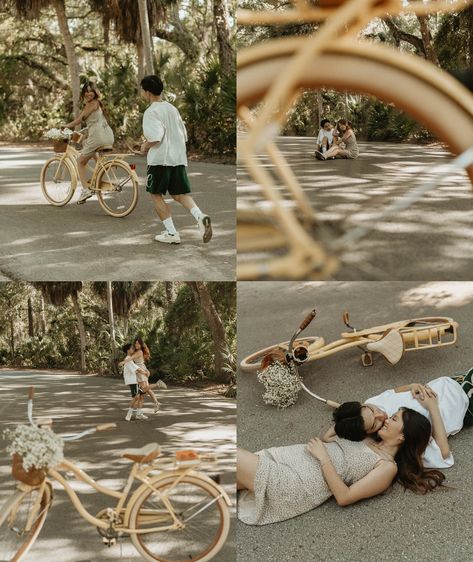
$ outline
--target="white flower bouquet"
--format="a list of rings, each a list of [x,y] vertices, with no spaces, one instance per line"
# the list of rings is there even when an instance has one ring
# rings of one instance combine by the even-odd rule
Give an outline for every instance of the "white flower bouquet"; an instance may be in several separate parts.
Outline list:
[[[8,429],[4,431],[4,437],[11,442],[7,448],[7,452],[13,455],[19,455],[22,459],[22,463],[24,470],[37,469],[45,469],[56,466],[63,460],[63,440],[58,436],[49,428],[41,428],[36,426],[26,425],[19,425],[14,430]]]
[[[264,403],[281,408],[286,408],[296,403],[298,395],[301,389],[301,378],[293,365],[288,365],[278,361],[274,361],[265,368],[257,373],[258,380],[265,386],[265,392],[263,396]]]
[[[73,132],[70,128],[66,128],[62,130],[57,128],[53,128],[44,133],[44,137],[54,141],[67,140],[69,139]]]

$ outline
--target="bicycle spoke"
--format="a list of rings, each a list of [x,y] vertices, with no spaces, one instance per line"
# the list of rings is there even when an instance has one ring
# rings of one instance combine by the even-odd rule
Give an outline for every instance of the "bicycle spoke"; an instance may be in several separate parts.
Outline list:
[[[105,171],[99,176],[100,178],[96,187],[99,189],[98,194],[99,200],[102,206],[107,212],[113,216],[123,216],[131,211],[136,204],[137,196],[137,187],[135,179],[126,163],[122,162],[115,162],[105,165]]]
[[[47,163],[43,170],[42,175],[41,187],[45,196],[52,205],[61,205],[65,204],[71,199],[75,187],[71,173],[64,160],[58,159],[54,159]]]

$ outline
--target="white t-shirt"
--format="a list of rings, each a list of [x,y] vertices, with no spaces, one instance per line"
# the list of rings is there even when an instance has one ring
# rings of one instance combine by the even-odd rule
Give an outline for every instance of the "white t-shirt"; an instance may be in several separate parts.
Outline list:
[[[137,371],[139,368],[132,359],[127,357],[125,361],[123,369],[123,373],[124,381],[126,385],[137,384]]]
[[[440,377],[426,384],[437,394],[440,413],[445,426],[447,435],[452,435],[460,431],[463,426],[463,422],[469,403],[467,395],[458,383],[449,377]],[[391,389],[365,401],[376,406],[385,411],[388,416],[392,416],[399,408],[404,407],[412,409],[431,419],[429,413],[412,395],[410,391],[397,393]],[[431,438],[424,455],[424,467],[429,468],[449,468],[455,463],[452,453],[444,460],[436,442]]]
[[[187,134],[186,129],[178,110],[171,104],[165,101],[153,102],[145,111],[143,117],[143,133],[145,138],[150,142],[160,141],[149,149],[147,156],[147,165],[174,166],[183,165],[187,166],[187,157],[186,150]]]
[[[333,129],[329,131],[323,130],[325,129],[320,129],[318,135],[317,140],[317,144],[321,144],[324,137],[327,137],[328,140],[331,145],[333,142]]]

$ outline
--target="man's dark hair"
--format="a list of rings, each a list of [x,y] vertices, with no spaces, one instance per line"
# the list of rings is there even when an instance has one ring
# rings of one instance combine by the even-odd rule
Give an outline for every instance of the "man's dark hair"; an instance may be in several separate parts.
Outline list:
[[[333,419],[335,423],[335,431],[338,436],[353,441],[361,441],[368,435],[364,427],[364,421],[361,412],[362,404],[359,402],[345,402],[336,409],[333,414]]]
[[[159,96],[162,92],[164,87],[162,80],[158,76],[154,75],[148,75],[141,80],[140,84],[143,90],[150,92],[154,95]]]
[[[330,120],[328,119],[322,119],[320,123],[321,128],[323,128],[326,123],[330,123]]]
[[[122,349],[121,347],[123,353],[127,354],[127,353],[131,346],[132,348],[132,343],[126,343],[126,344],[122,346]]]

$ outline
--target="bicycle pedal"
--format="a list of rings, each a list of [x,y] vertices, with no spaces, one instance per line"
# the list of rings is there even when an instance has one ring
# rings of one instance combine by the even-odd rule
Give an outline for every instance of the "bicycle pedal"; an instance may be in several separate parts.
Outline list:
[[[365,367],[371,366],[373,365],[373,361],[372,354],[369,352],[364,352],[361,356],[362,365]]]

